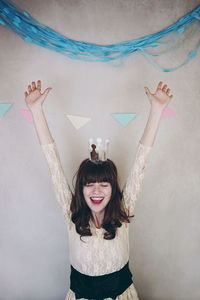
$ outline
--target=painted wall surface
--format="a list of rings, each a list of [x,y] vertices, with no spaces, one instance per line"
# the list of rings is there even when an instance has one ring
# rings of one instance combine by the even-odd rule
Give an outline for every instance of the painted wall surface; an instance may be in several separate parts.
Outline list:
[[[24,99],[24,93],[29,83],[41,79],[43,89],[49,86],[53,88],[44,102],[44,109],[48,124],[58,149],[66,176],[70,184],[81,161],[88,156],[87,147],[89,137],[110,138],[110,158],[116,163],[120,176],[120,184],[123,185],[134,160],[137,146],[147,122],[150,106],[143,87],[148,86],[153,92],[160,80],[168,84],[174,96],[169,108],[175,110],[178,114],[162,121],[149,159],[141,192],[135,211],[135,217],[131,224],[130,237],[130,265],[136,289],[141,300],[200,300],[199,278],[200,262],[199,258],[200,210],[200,173],[200,123],[199,119],[200,109],[200,54],[186,66],[173,73],[162,73],[147,62],[144,57],[136,53],[127,58],[123,66],[116,68],[104,63],[89,63],[71,60],[63,56],[40,47],[27,43],[5,28],[0,25],[0,79],[1,83],[0,96],[0,103],[13,103],[12,107],[4,117],[0,119],[0,237],[0,300],[63,300],[69,287],[69,273],[70,269],[68,239],[64,218],[54,196],[46,162],[42,153],[33,124],[29,124],[19,113],[19,109],[27,109]],[[117,0],[103,1],[91,0],[45,0],[41,1],[16,0],[12,1],[28,13],[39,22],[72,39],[99,44],[110,44],[139,38],[159,31],[174,23],[180,18],[200,5],[200,1],[174,0]],[[159,64],[164,67],[176,66],[184,60],[189,52],[191,44],[187,44],[179,52],[158,59]],[[127,127],[123,127],[112,118],[111,113],[137,113],[136,117]],[[72,114],[90,117],[91,121],[79,130],[75,129],[67,118],[66,114]]]

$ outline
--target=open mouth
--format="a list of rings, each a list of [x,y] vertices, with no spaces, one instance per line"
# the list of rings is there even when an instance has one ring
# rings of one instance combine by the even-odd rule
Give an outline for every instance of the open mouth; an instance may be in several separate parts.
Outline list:
[[[103,201],[104,197],[90,197],[90,201],[91,200],[93,204],[97,205],[101,203]]]

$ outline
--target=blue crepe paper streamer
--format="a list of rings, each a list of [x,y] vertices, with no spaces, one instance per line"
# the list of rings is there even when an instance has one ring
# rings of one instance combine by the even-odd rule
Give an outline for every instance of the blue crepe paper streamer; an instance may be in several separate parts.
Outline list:
[[[199,30],[200,20],[200,5],[193,11],[182,18],[177,22],[171,26],[157,33],[135,40],[105,46],[82,42],[69,39],[57,33],[53,30],[37,22],[26,12],[17,7],[9,1],[0,0],[0,24],[12,31],[26,41],[59,53],[72,59],[80,60],[88,62],[116,62],[118,63],[112,66],[119,67],[123,64],[125,58],[135,52],[139,52],[144,55],[150,63],[158,69],[164,72],[172,72],[182,67],[195,57],[200,46],[200,40],[196,45],[194,49],[190,52],[184,62],[175,68],[167,69],[162,68],[153,61],[151,57],[165,55],[182,47],[184,43],[174,48],[164,52],[155,54],[149,54],[146,50],[154,48],[161,49],[174,45],[180,36],[190,27],[195,23],[197,23],[196,29],[191,33],[190,38]],[[174,35],[169,43],[161,43],[160,40],[171,34]]]

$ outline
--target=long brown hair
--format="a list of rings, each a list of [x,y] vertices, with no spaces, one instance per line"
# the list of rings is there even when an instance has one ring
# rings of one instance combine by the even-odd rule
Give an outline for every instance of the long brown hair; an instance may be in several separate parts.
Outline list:
[[[70,208],[72,213],[72,217],[71,218],[76,227],[77,234],[80,234],[80,238],[83,236],[91,236],[92,234],[90,230],[89,222],[92,215],[90,208],[88,207],[83,194],[83,187],[87,184],[93,182],[108,182],[111,184],[112,188],[111,198],[105,209],[104,219],[102,226],[105,229],[104,238],[109,240],[115,238],[117,227],[121,227],[123,222],[130,223],[129,218],[134,216],[129,216],[126,212],[122,200],[122,193],[119,187],[117,169],[114,163],[110,160],[103,161],[95,163],[88,159],[85,159],[81,164],[76,174],[76,181],[74,189],[74,193],[72,195],[72,200]]]

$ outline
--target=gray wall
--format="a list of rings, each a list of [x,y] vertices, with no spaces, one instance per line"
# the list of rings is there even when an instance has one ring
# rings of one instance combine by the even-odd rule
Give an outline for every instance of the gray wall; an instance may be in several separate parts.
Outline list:
[[[200,231],[199,216],[199,206],[200,126],[199,118],[200,108],[200,60],[199,55],[187,65],[176,72],[162,73],[149,64],[140,54],[134,54],[127,59],[122,67],[118,68],[102,63],[88,63],[70,60],[61,55],[25,42],[1,25],[0,30],[0,60],[1,68],[0,77],[1,83],[0,102],[12,102],[13,106],[1,121],[0,132],[1,153],[0,160],[1,171],[0,180],[1,191],[0,210],[0,300],[63,300],[69,287],[69,264],[67,231],[61,211],[55,200],[46,163],[40,148],[34,127],[21,116],[19,109],[27,109],[24,99],[24,92],[31,81],[41,79],[43,88],[50,86],[53,88],[44,104],[44,109],[49,126],[58,148],[65,173],[70,183],[81,160],[87,156],[87,138],[98,136],[111,139],[110,156],[116,163],[120,174],[120,183],[123,184],[128,173],[130,164],[134,159],[137,145],[142,134],[147,120],[150,106],[144,91],[145,84],[153,91],[160,80],[167,83],[175,96],[169,106],[179,113],[175,116],[162,120],[146,171],[143,188],[136,206],[134,220],[131,224],[130,241],[130,265],[137,291],[141,300],[200,300],[199,275],[200,266],[199,253],[199,235]],[[72,39],[100,44],[109,44],[138,38],[164,29],[198,6],[200,1],[174,0],[161,1],[118,0],[114,1],[70,0],[66,1],[46,0],[40,1],[14,0],[16,4],[31,14],[35,19]],[[171,56],[164,56],[157,61],[164,67],[175,66],[185,60],[193,41]],[[124,129],[111,117],[111,113],[132,112],[138,113],[136,119]],[[66,117],[68,113],[91,117],[92,121],[77,132]]]

